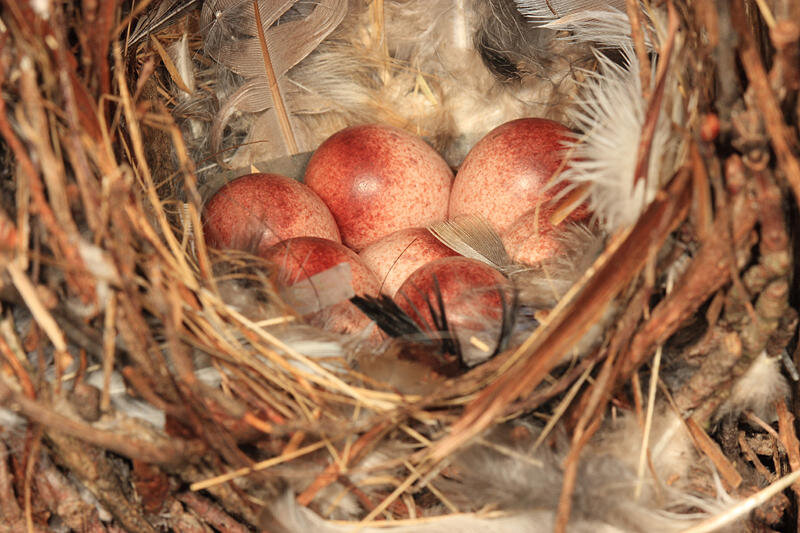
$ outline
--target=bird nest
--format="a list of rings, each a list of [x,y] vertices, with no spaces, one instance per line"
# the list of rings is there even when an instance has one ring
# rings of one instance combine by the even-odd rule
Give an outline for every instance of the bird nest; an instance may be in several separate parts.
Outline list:
[[[237,89],[222,90],[206,77],[188,81],[175,42],[188,50],[194,67],[210,67],[221,54],[204,54],[203,14],[196,2],[5,2],[0,21],[0,153],[3,163],[0,202],[0,503],[7,530],[249,531],[387,527],[525,530],[567,530],[599,523],[637,532],[669,518],[704,532],[727,526],[794,531],[798,522],[800,450],[794,418],[799,403],[786,391],[798,378],[795,237],[800,180],[797,146],[800,14],[791,1],[669,2],[642,2],[643,13],[662,10],[664,24],[656,40],[642,18],[629,19],[643,112],[632,184],[653,185],[630,223],[618,220],[597,254],[553,307],[536,314],[538,324],[483,364],[447,373],[436,366],[442,348],[398,337],[375,344],[308,325],[275,284],[274,265],[244,251],[216,251],[205,245],[201,216],[207,194],[235,174],[218,167],[260,154],[255,168],[297,174],[305,158],[247,150],[241,109],[224,103]],[[366,117],[421,133],[453,161],[466,137],[430,126],[442,117],[431,77],[376,45],[371,82],[388,94],[407,75],[432,109],[428,122],[410,123],[384,104],[336,115],[325,126],[334,129]],[[680,95],[684,122],[667,130],[679,142],[666,177],[655,178],[649,160],[657,153],[659,112],[666,93]],[[664,428],[674,417],[689,443],[675,478],[661,472]],[[383,1],[372,1],[362,38],[385,43]],[[495,77],[510,85],[533,69],[489,54]],[[311,121],[291,152],[311,151],[317,143]],[[578,86],[604,67],[597,58],[581,64]],[[196,101],[212,101],[223,117],[196,112]],[[566,99],[546,108],[554,116],[571,103]],[[762,374],[742,380],[761,358]],[[605,68],[623,68],[612,52]],[[236,71],[228,77],[245,84],[249,78]],[[609,478],[625,486],[608,489]]]

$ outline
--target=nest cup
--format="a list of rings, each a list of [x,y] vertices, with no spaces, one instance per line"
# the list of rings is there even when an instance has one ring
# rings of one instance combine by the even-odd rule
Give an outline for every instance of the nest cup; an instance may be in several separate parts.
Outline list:
[[[253,529],[339,531],[332,520],[393,520],[410,531],[542,528],[559,530],[602,525],[625,531],[669,530],[705,520],[783,528],[797,519],[797,494],[789,489],[800,454],[793,418],[797,403],[788,395],[796,356],[796,224],[800,173],[792,135],[797,135],[798,6],[782,1],[701,6],[679,1],[644,8],[640,20],[610,1],[629,33],[603,33],[599,44],[624,51],[599,56],[580,36],[598,26],[565,26],[562,17],[543,18],[537,2],[319,2],[334,18],[301,1],[273,17],[267,1],[228,12],[211,2],[87,3],[79,7],[43,2],[4,5],[0,22],[0,174],[0,493],[4,518],[13,530]],[[314,326],[276,283],[275,266],[245,250],[212,250],[202,238],[203,201],[231,179],[254,170],[300,177],[313,149],[326,136],[351,123],[382,122],[422,136],[455,167],[482,135],[506,119],[532,115],[563,120],[577,131],[570,177],[577,185],[559,196],[586,199],[599,216],[575,240],[606,230],[589,256],[565,253],[546,263],[506,272],[521,299],[538,303],[516,317],[495,357],[468,369],[438,348],[406,338],[337,335]],[[599,95],[619,81],[607,102],[633,123],[634,139],[582,123],[573,95]],[[275,55],[244,70],[243,60],[306,28],[310,20],[326,31],[304,35],[305,56]],[[623,208],[608,207],[623,189],[603,181],[611,169],[632,168]],[[472,32],[465,41],[432,35],[459,15]],[[463,66],[450,80],[426,72],[434,58]],[[604,142],[629,142],[629,151],[604,150]],[[617,104],[631,86],[636,97],[624,109]],[[459,87],[482,97],[454,99]],[[473,102],[487,100],[482,124]]]

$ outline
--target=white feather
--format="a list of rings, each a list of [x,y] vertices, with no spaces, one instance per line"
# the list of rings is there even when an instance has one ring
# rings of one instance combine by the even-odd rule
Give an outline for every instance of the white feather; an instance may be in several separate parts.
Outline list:
[[[749,409],[763,420],[770,422],[776,419],[774,402],[789,396],[790,388],[788,383],[781,370],[781,362],[779,357],[769,357],[766,352],[762,352],[753,362],[747,371],[735,384],[727,401],[720,408],[717,416],[728,414],[737,414]]]
[[[158,429],[164,429],[166,419],[164,411],[151,405],[145,401],[139,400],[129,395],[122,376],[119,372],[112,372],[109,386],[112,408],[118,413],[128,417],[141,420]],[[103,390],[103,374],[100,370],[87,375],[86,382],[100,390]],[[112,420],[116,421],[116,417]],[[111,422],[113,427],[114,422]]]
[[[30,6],[36,14],[44,20],[48,20],[50,16],[51,8],[51,0],[30,0]]]
[[[624,0],[601,1],[597,0],[516,0],[519,11],[533,23],[542,28],[563,32],[559,37],[569,42],[576,43],[588,42],[603,47],[618,48],[631,45],[631,25]],[[653,31],[645,31],[644,36],[646,45],[652,49],[651,35]],[[647,28],[651,28],[649,21],[643,11],[640,12]]]
[[[9,433],[24,429],[27,422],[27,420],[14,412],[8,409],[0,407],[0,437],[6,438]]]
[[[313,531],[317,533],[348,533],[356,531],[364,533],[549,533],[553,531],[553,513],[541,510],[534,510],[522,513],[518,512],[494,518],[473,514],[465,514],[436,517],[415,523],[397,525],[390,527],[365,527],[356,522],[346,523],[335,523],[324,520],[310,510],[297,505],[292,494],[288,493],[272,505],[270,511],[274,520],[284,528],[276,530],[291,533],[297,533]],[[579,522],[570,526],[569,533],[624,533],[623,530],[605,524],[589,522]]]
[[[194,94],[195,88],[195,82],[194,65],[192,61],[188,41],[188,34],[184,33],[181,39],[169,46],[167,50],[169,55],[177,69],[183,83],[188,90],[188,95]]]
[[[607,11],[589,11],[568,15],[542,25],[545,29],[569,32],[560,37],[571,43],[587,42],[593,43],[601,47],[618,48],[631,45],[631,25],[627,14],[623,11],[611,10]],[[644,32],[645,44],[652,50],[652,43],[650,39],[650,32]]]
[[[642,95],[638,61],[632,47],[622,47],[623,64],[619,65],[600,52],[595,52],[600,66],[597,72],[587,72],[587,78],[581,98],[568,113],[577,128],[585,132],[571,143],[571,167],[561,174],[561,179],[572,184],[590,183],[590,207],[610,232],[635,222],[645,207],[652,201],[660,187],[671,175],[680,162],[680,139],[676,140],[672,130],[673,123],[680,120],[682,110],[676,82],[668,81],[654,134],[648,165],[647,179],[636,182],[634,178],[640,141],[647,111],[647,104]]]

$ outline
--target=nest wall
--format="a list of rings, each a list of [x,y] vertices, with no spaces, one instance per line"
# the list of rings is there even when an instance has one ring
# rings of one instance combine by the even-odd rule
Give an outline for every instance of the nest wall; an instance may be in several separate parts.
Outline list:
[[[326,519],[360,520],[368,532],[380,520],[415,530],[580,530],[638,531],[733,523],[733,529],[796,531],[800,446],[796,432],[797,294],[798,147],[800,10],[789,1],[642,2],[643,14],[661,10],[648,53],[642,22],[631,21],[636,49],[602,60],[586,43],[542,39],[509,1],[483,4],[473,12],[479,38],[474,69],[452,82],[424,76],[448,41],[425,34],[446,15],[399,2],[328,2],[344,15],[304,58],[277,72],[300,143],[292,154],[273,107],[229,102],[251,80],[209,33],[216,3],[170,2],[3,3],[0,21],[0,338],[0,507],[8,530],[340,531],[350,526]],[[310,151],[332,132],[357,121],[386,122],[426,137],[455,167],[481,134],[514,115],[549,116],[588,130],[569,110],[593,81],[610,79],[626,61],[641,94],[643,126],[629,151],[637,171],[626,186],[640,210],[618,207],[590,259],[571,269],[570,286],[541,305],[548,310],[508,348],[481,365],[449,374],[439,366],[442,353],[402,338],[386,340],[377,348],[362,337],[320,330],[286,302],[272,264],[246,251],[214,250],[203,240],[203,202],[223,183],[251,168],[299,175]],[[485,121],[467,121],[478,98],[455,100],[459,88],[489,99]],[[314,8],[301,2],[278,23],[303,21]],[[328,64],[334,76],[350,76],[333,90],[318,79]],[[619,195],[616,181],[596,197],[598,210]],[[547,284],[538,277],[521,285],[534,293]],[[533,92],[523,85],[546,76],[550,82]],[[313,87],[315,100],[297,89]],[[331,100],[348,100],[331,112]],[[589,150],[581,160],[601,159]]]

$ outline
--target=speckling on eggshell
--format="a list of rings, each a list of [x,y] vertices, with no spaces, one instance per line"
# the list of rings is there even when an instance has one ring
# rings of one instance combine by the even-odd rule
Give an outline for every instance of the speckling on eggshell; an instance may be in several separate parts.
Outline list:
[[[437,284],[442,298],[445,314],[450,332],[455,334],[455,340],[460,345],[462,359],[469,367],[489,357],[499,342],[504,308],[511,300],[512,288],[510,282],[498,271],[475,259],[458,256],[439,259],[426,264],[411,274],[398,291],[394,299],[398,306],[425,329],[432,331],[436,328],[427,302],[440,314],[436,293]],[[474,336],[489,347],[488,351],[476,349],[469,341]]]
[[[443,244],[425,228],[407,228],[393,233],[386,236],[361,251],[359,255],[364,262],[376,275],[382,284],[381,292],[388,296],[393,297],[407,277],[420,267],[431,261],[445,257],[459,255]]]
[[[277,282],[284,286],[290,286],[344,262],[349,263],[354,293],[358,295],[378,296],[380,284],[374,274],[363,262],[356,253],[340,243],[315,237],[299,237],[280,242],[265,251],[260,255],[277,266]],[[356,334],[371,326],[372,321],[351,302],[343,301],[325,308],[308,317],[310,324],[338,333]],[[373,343],[381,342],[381,335],[376,328],[368,340]],[[324,291],[326,287],[319,287],[319,291]]]
[[[223,186],[205,205],[203,217],[203,230],[207,242],[211,247],[240,249],[260,253],[282,240],[302,236],[311,236],[340,241],[339,230],[332,215],[322,200],[306,185],[285,176],[259,173],[246,175],[236,179]]]
[[[504,246],[513,260],[520,263],[531,265],[554,256],[562,251],[563,246],[558,236],[558,228],[549,222],[553,211],[542,208],[534,208],[517,218],[501,236]]]
[[[355,252],[341,244],[330,240],[314,237],[299,237],[285,240],[269,248],[259,255],[278,266],[278,282],[284,285],[289,286],[345,262],[350,263],[354,293],[359,295],[366,294],[372,296],[377,296],[379,292],[379,282],[373,273]]]
[[[426,225],[443,220],[446,216],[453,175],[445,160],[421,139],[397,128],[381,125],[361,125],[347,128],[333,135],[318,148],[309,162],[305,176],[305,183],[320,196],[330,209],[339,227],[343,242],[355,250],[360,250],[388,234],[404,228]]]
[[[454,182],[449,205],[449,217],[454,218],[461,215],[481,215],[500,233],[507,229],[519,216],[540,204],[553,198],[563,187],[548,187],[552,177],[563,168],[563,144],[570,134],[570,130],[559,123],[542,118],[524,118],[508,122],[492,130],[472,148],[459,169]]]
[[[478,307],[490,312],[499,312],[501,300],[498,288],[508,288],[509,282],[500,272],[477,260],[460,256],[442,258],[425,264],[409,276],[397,292],[395,299],[400,307],[413,317],[419,318],[419,314],[415,312],[414,308],[420,311],[430,326],[434,325],[425,303],[427,297],[435,303],[435,287],[437,283],[442,295],[446,311],[457,313],[457,308],[447,309],[458,303],[470,301],[471,304],[478,300]]]

